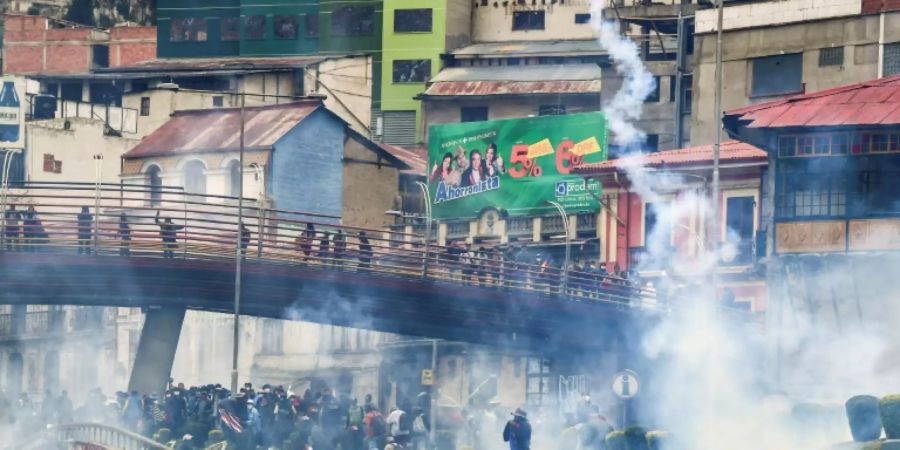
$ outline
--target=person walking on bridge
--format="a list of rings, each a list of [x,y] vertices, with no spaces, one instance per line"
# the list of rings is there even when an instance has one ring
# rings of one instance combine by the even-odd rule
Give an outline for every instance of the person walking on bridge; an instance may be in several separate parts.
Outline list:
[[[130,250],[131,230],[125,211],[120,214],[117,234],[120,240],[120,245],[119,256],[130,256]]]
[[[242,259],[246,259],[246,254],[251,238],[251,231],[246,226],[243,222],[240,225],[240,241],[241,255]]]
[[[91,228],[93,221],[93,216],[90,212],[88,206],[83,206],[77,217],[78,252],[80,254],[90,254],[91,252],[90,246],[91,232]]]
[[[4,231],[6,241],[5,245],[7,250],[11,251],[15,251],[19,242],[20,236],[20,229],[19,224],[21,217],[21,213],[16,210],[16,205],[12,204],[4,213],[5,218]]]
[[[22,217],[23,242],[27,245],[26,250],[30,252],[35,251],[40,238],[44,234],[41,222],[33,205],[30,205]]]
[[[373,255],[373,247],[365,231],[360,231],[357,238],[358,240],[359,256],[360,266],[365,269],[370,267],[372,261]]]
[[[177,247],[176,239],[177,237],[177,231],[183,229],[184,225],[177,225],[173,223],[171,218],[167,217],[160,221],[160,211],[158,210],[154,221],[160,228],[160,234],[164,248],[164,258],[174,258],[174,251]]]

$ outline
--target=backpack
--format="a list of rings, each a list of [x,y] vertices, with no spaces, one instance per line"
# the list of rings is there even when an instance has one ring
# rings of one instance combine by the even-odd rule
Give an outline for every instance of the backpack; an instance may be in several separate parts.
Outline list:
[[[384,417],[380,414],[375,414],[372,419],[371,425],[372,431],[373,436],[381,436],[385,435],[386,427],[386,423]]]

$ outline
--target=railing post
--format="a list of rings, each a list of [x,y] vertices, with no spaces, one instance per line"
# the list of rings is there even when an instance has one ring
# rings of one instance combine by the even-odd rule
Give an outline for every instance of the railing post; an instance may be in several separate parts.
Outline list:
[[[93,251],[96,256],[99,250],[99,232],[100,210],[102,187],[102,166],[103,154],[95,154],[94,157],[96,168],[96,172],[97,180],[96,178],[95,199],[94,217],[93,238]]]

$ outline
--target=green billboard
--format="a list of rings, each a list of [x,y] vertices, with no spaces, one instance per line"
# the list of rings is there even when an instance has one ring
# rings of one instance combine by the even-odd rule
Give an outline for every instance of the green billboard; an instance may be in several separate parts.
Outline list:
[[[585,185],[584,178],[569,173],[577,165],[604,161],[607,157],[607,142],[606,121],[602,112],[586,113],[440,125],[429,128],[429,184],[433,205],[433,218],[440,219],[473,218],[487,208],[495,208],[512,216],[545,214],[554,208],[548,201],[559,202],[568,212],[595,211],[602,186],[594,179]]]

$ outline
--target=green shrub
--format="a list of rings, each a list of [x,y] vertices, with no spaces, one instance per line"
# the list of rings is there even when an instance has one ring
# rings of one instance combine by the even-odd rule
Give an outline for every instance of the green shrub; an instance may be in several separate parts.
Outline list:
[[[606,438],[607,446],[609,450],[628,450],[627,447],[625,432],[623,431],[614,431],[607,434]]]
[[[225,437],[223,431],[219,429],[213,429],[208,432],[208,434],[206,446],[209,446],[225,441]]]
[[[848,421],[854,441],[859,442],[863,442],[872,441],[880,438],[882,425],[879,410],[879,403],[877,398],[873,396],[863,395],[851,397],[846,403],[845,407]]]
[[[644,428],[636,426],[628,427],[624,432],[627,450],[648,450],[646,434],[647,434]]]
[[[661,450],[665,448],[665,444],[667,440],[667,433],[664,431],[654,430],[656,431],[650,431],[646,433],[647,447],[651,450]]]
[[[880,416],[887,439],[900,439],[900,395],[895,394],[886,396],[881,399],[879,403]]]

